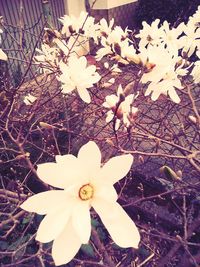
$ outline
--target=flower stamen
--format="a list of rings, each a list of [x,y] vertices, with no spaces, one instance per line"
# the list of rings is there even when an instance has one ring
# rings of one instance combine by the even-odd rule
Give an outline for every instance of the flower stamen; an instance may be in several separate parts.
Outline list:
[[[94,194],[94,190],[93,186],[90,185],[90,184],[86,184],[82,186],[79,190],[79,195],[80,199],[84,201],[88,200],[92,198]]]

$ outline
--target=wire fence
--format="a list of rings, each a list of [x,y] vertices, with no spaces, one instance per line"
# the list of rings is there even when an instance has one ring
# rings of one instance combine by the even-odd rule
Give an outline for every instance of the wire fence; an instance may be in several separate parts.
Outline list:
[[[33,63],[30,67],[28,62],[32,61],[31,60],[36,47],[39,47],[42,39],[44,27],[49,26],[49,23],[52,27],[59,28],[60,26],[57,19],[65,14],[64,0],[52,0],[48,1],[36,0],[32,1],[30,0],[26,1],[22,0],[14,0],[12,1],[0,0],[0,13],[2,24],[3,33],[2,36],[2,48],[5,49],[6,53],[9,57],[9,61],[8,66],[5,66],[5,63],[0,63],[1,72],[5,73],[5,69],[10,70],[6,73],[12,81],[13,86],[17,86],[20,82],[22,77],[26,72],[26,78],[30,79],[33,77],[33,73],[37,70]]]

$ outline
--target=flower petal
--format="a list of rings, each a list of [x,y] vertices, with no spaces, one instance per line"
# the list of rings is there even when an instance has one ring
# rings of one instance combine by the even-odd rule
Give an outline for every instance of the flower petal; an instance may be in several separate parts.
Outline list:
[[[105,179],[94,179],[92,182],[93,187],[94,185],[94,189],[95,195],[94,193],[94,198],[99,198],[104,199],[104,200],[113,202],[117,201],[118,197],[118,195],[115,189],[111,184],[106,182]]]
[[[119,129],[120,125],[120,120],[118,118],[115,123],[115,131],[117,131]]]
[[[56,159],[58,163],[46,163],[38,165],[37,173],[40,179],[44,182],[50,185],[55,187],[64,189],[78,182],[81,177],[82,170],[80,165],[79,167],[77,158],[72,156],[73,155],[66,155],[64,156],[57,156]]]
[[[90,211],[90,209],[88,201],[80,201],[79,204],[74,207],[72,215],[72,220],[73,226],[76,232],[80,239],[82,244],[86,244],[89,241],[91,233],[91,221],[89,209]]]
[[[81,88],[77,87],[77,90],[80,97],[84,102],[89,103],[91,102],[91,98],[89,93],[86,88]]]
[[[89,142],[81,147],[78,154],[78,160],[83,164],[84,168],[88,173],[89,176],[89,173],[93,173],[95,171],[99,170],[101,162],[101,153],[96,143],[92,141],[89,141]]]
[[[54,240],[52,248],[52,256],[55,262],[55,264],[56,266],[68,263],[69,262],[74,258],[81,246],[81,242],[79,238],[72,225],[72,223],[70,219],[67,225],[59,236]]]
[[[161,93],[164,93],[160,90],[158,89],[154,89],[156,90],[152,91],[151,99],[154,101],[156,101],[159,97]]]
[[[67,197],[64,191],[62,190],[51,190],[49,191],[48,191],[36,194],[35,195],[28,198],[20,207],[25,210],[31,212],[35,212],[41,215],[47,214],[47,213],[55,211],[59,208],[58,207],[62,206],[62,204],[66,203]]]
[[[124,248],[131,247],[138,248],[138,245],[140,241],[140,235],[138,230],[135,224],[132,220],[126,213],[120,205],[116,202],[112,203],[104,201],[101,199],[97,199],[93,202],[93,206],[95,210],[99,215],[103,223],[107,229],[113,240],[117,245]]]
[[[7,61],[7,59],[8,59],[6,54],[4,53],[2,49],[0,49],[0,60]]]
[[[99,174],[102,178],[109,182],[113,184],[124,177],[129,171],[131,167],[133,160],[133,156],[130,154],[126,154],[128,155],[123,155],[114,157],[109,160],[109,161],[105,163],[101,170]]]
[[[107,123],[111,122],[114,116],[113,112],[111,110],[107,112],[106,123]]]
[[[57,163],[69,165],[75,163],[73,162],[77,160],[77,158],[75,156],[71,154],[66,154],[68,155],[57,155],[56,157],[56,161]]]
[[[37,173],[40,179],[44,182],[52,186],[64,189],[64,184],[63,182],[65,178],[66,174],[63,170],[64,169],[59,168],[59,165],[56,163],[45,163],[38,165]]]
[[[68,199],[64,208],[63,207],[59,209],[55,212],[48,213],[44,218],[40,224],[37,232],[36,239],[37,240],[43,243],[46,243],[51,241],[58,237],[59,235],[67,224],[71,214],[76,202],[72,199]]]
[[[168,91],[169,96],[175,103],[179,104],[180,103],[180,99],[177,93],[174,88],[170,88],[172,89]]]

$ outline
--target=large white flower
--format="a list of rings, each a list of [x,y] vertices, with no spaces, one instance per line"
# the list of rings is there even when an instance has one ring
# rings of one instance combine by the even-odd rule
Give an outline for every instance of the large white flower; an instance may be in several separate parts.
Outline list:
[[[109,25],[106,19],[104,18],[102,18],[99,22],[98,34],[105,37],[109,36],[109,35],[112,31],[112,29],[114,24],[114,20],[113,18],[109,21]]]
[[[162,27],[163,33],[164,33],[162,37],[162,41],[167,47],[166,49],[169,51],[175,51],[176,54],[176,50],[181,48],[182,47],[182,43],[180,39],[179,38],[181,34],[182,34],[186,27],[184,23],[180,23],[177,28],[170,28],[170,26],[168,22],[166,21],[165,20]]]
[[[118,26],[115,26],[115,27],[110,33],[107,37],[107,35],[101,37],[101,44],[103,47],[98,50],[97,53],[96,58],[97,60],[101,60],[105,55],[112,54],[116,54],[122,56],[124,56],[121,54],[125,54],[121,51],[125,51],[129,46],[130,41],[131,42],[128,37],[128,29],[127,27],[124,31],[121,27]],[[134,49],[133,46],[132,49]]]
[[[79,58],[75,56],[70,56],[66,65],[64,62],[60,62],[59,66],[62,73],[58,78],[58,80],[62,82],[62,92],[65,93],[69,93],[76,89],[77,89],[78,93],[83,101],[87,103],[90,103],[91,99],[87,89],[92,87],[93,85],[99,81],[101,77],[96,71],[96,66],[94,65],[87,66],[87,60],[85,56],[83,56]]]
[[[55,71],[54,70],[54,68],[56,68],[58,64],[59,49],[55,47],[50,47],[50,46],[46,44],[42,44],[41,47],[41,49],[36,48],[36,52],[39,53],[34,57],[35,63],[36,63],[40,64],[41,68],[47,73]]]
[[[132,164],[133,158],[130,154],[113,157],[102,166],[101,163],[101,153],[96,143],[91,141],[80,148],[77,158],[70,154],[62,156],[56,156],[56,163],[45,163],[38,166],[37,172],[40,179],[52,186],[62,189],[63,190],[52,190],[34,195],[24,202],[21,206],[24,210],[31,212],[35,212],[42,215],[46,215],[40,224],[35,240],[45,243],[53,240],[52,255],[56,265],[64,264],[72,260],[78,251],[81,245],[87,243],[89,240],[91,232],[90,208],[93,207],[100,217],[115,243],[123,248],[132,247],[137,248],[140,240],[140,235],[134,223],[117,202],[117,194],[112,184],[114,184],[128,173]]]
[[[180,99],[175,89],[176,88],[182,89],[183,87],[175,72],[171,71],[166,75],[165,79],[162,80],[158,82],[152,82],[149,84],[147,89],[145,93],[145,96],[149,95],[151,92],[151,98],[153,101],[157,100],[160,95],[162,94],[170,97],[172,101],[178,104],[179,102],[180,104]]]
[[[140,30],[139,34],[136,35],[136,38],[140,38],[140,40],[139,44],[140,48],[143,48],[150,44],[151,45],[158,45],[161,43],[162,39],[161,39],[164,33],[163,32],[161,27],[158,27],[160,21],[161,20],[157,19],[151,23],[151,25],[144,21],[142,22],[143,28],[144,29]]]
[[[73,15],[70,16],[66,15],[58,20],[63,24],[62,30],[62,34],[64,34],[68,37],[73,34],[79,34],[83,35],[87,37],[91,37],[95,39],[95,41],[97,40],[97,36],[96,29],[97,27],[94,22],[95,19],[93,17],[89,16],[87,12],[82,11],[79,16],[80,17],[77,17]]]
[[[87,18],[88,15],[89,14],[83,11],[82,11],[79,16],[80,17],[73,16],[75,15],[67,16],[69,15],[64,15],[64,17],[62,17],[58,20],[63,24],[62,30],[62,34],[66,34],[67,37],[74,33],[79,33],[79,31],[83,26],[83,25]]]
[[[183,48],[182,52],[188,53],[187,54],[189,58],[193,53],[194,53],[196,48],[199,47],[200,49],[200,42],[199,37],[200,39],[200,28],[197,28],[197,29],[190,24],[187,24],[187,26],[184,31],[185,35],[180,38],[180,40],[182,44]]]
[[[164,46],[160,45],[161,46],[148,46],[147,50],[146,48],[140,50],[141,52],[139,55],[142,62],[144,66],[146,66],[148,71],[143,74],[142,79],[141,78],[142,83],[146,83],[150,81],[156,83],[162,79],[170,70],[175,68],[175,64],[181,59],[178,56],[178,50],[173,54],[166,50]]]

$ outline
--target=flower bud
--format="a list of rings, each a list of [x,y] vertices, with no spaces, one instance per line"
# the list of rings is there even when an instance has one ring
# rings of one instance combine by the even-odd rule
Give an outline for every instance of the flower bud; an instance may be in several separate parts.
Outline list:
[[[50,130],[50,129],[54,129],[55,127],[47,123],[43,122],[39,122],[39,124],[41,127],[42,128]]]
[[[165,175],[167,179],[172,180],[180,180],[180,177],[168,166],[164,165],[164,166],[160,168],[160,171]]]

